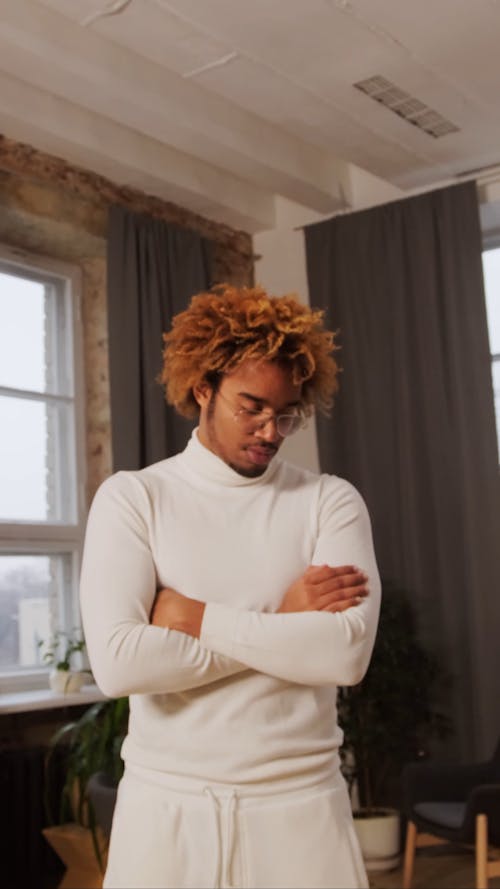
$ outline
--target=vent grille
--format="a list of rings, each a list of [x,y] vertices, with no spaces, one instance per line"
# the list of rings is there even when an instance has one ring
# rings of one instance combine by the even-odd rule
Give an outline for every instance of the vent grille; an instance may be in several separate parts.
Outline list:
[[[450,133],[459,132],[460,128],[445,118],[438,112],[434,110],[395,85],[379,74],[370,78],[354,83],[353,86],[377,102],[383,105],[408,122],[435,138],[439,138]]]

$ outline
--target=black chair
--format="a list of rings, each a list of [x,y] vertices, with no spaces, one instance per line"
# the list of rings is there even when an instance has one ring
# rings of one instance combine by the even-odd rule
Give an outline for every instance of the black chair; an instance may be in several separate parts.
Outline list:
[[[500,875],[500,740],[493,757],[486,762],[459,766],[417,763],[406,766],[402,774],[404,811],[408,820],[405,851],[403,889],[411,889],[416,848],[451,842],[475,846],[476,874],[476,889],[488,889],[489,878]]]

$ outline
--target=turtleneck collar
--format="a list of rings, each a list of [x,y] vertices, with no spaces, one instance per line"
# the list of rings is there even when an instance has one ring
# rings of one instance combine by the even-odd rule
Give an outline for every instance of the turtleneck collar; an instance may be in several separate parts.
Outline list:
[[[207,481],[230,487],[236,487],[261,485],[267,483],[277,469],[278,461],[276,457],[273,458],[262,475],[254,477],[247,477],[239,474],[220,458],[200,442],[198,435],[198,427],[193,432],[185,450],[179,455],[190,470]]]

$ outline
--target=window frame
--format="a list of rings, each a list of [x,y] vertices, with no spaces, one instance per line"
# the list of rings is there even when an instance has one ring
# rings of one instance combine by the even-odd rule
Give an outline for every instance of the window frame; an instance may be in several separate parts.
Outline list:
[[[68,555],[70,564],[70,594],[61,607],[62,629],[69,631],[81,624],[78,594],[78,585],[87,513],[86,491],[85,394],[84,378],[81,271],[77,266],[49,257],[0,244],[0,269],[8,274],[11,267],[13,275],[39,281],[45,276],[61,281],[67,325],[62,335],[58,330],[66,360],[71,364],[73,383],[72,395],[63,396],[73,404],[73,445],[70,465],[74,478],[74,510],[70,521],[5,521],[0,518],[0,555]],[[48,666],[16,670],[0,671],[0,693],[36,690],[47,687]],[[14,387],[2,387],[3,392],[18,393]],[[43,392],[38,400],[45,401]],[[50,400],[50,392],[45,399]]]

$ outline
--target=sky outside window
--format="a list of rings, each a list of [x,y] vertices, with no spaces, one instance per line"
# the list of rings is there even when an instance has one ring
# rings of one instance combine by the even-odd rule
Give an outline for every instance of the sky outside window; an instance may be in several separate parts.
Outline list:
[[[0,521],[43,521],[48,520],[47,471],[50,443],[48,439],[47,405],[43,402],[4,393],[0,397]],[[44,284],[0,272],[0,386],[19,390],[44,392],[46,387],[46,297]]]
[[[492,374],[495,404],[498,449],[500,458],[500,247],[483,252],[483,265],[490,348],[490,352],[492,356]]]
[[[45,343],[45,288],[43,284],[14,276],[0,273],[0,386],[45,392],[46,366]]]

